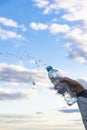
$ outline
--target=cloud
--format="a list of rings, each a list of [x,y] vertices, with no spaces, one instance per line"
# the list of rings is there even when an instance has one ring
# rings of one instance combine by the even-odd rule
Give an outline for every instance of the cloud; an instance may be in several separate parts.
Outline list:
[[[0,25],[1,27],[0,27],[0,38],[1,40],[14,39],[15,38],[15,39],[24,40],[25,38],[22,35],[17,33],[16,31],[13,30],[16,29],[17,31],[20,31],[19,29],[21,29],[21,31],[24,31],[25,32],[27,30],[26,27],[24,25],[21,25],[16,22],[17,22],[11,19],[5,18],[5,17],[0,17]],[[5,29],[3,29],[4,27]],[[6,28],[6,27],[8,27]],[[9,28],[9,29],[8,29]]]
[[[34,3],[35,1],[35,5],[39,8],[43,8],[44,9],[43,14],[47,14],[52,10],[55,8],[56,5],[53,1],[51,4],[49,0],[40,0],[42,1],[37,0],[33,0]]]
[[[77,0],[60,0],[62,1],[58,0],[50,1],[47,0],[47,2],[49,2],[46,6],[40,7],[41,6],[37,5],[41,3],[37,0],[34,0],[35,3],[38,8],[42,8],[43,10],[43,14],[46,15],[50,13],[54,13],[56,15],[55,17],[59,18],[62,22],[63,20],[63,24],[57,23],[52,23],[45,29],[48,29],[50,33],[56,34],[59,33],[65,33],[63,38],[69,41],[66,45],[69,57],[74,59],[81,63],[87,63],[87,43],[86,45],[87,39],[87,17],[86,13],[87,11],[87,7],[86,0],[81,1]],[[60,14],[63,10],[63,12],[60,16]]]
[[[69,27],[68,25],[62,24],[64,25],[54,23],[52,24],[51,25],[49,28],[50,33],[56,34],[57,33],[63,33],[68,32],[70,28]]]
[[[4,90],[0,89],[0,100],[4,100],[2,101],[7,100],[14,100],[26,98],[28,97],[27,94],[23,93],[25,92],[18,91],[8,90]]]
[[[3,40],[11,39],[16,38],[17,39],[24,40],[24,37],[21,35],[16,33],[16,32],[8,30],[5,30],[0,28],[0,39]]]
[[[80,1],[79,0],[75,0],[73,1],[73,0],[70,2],[70,4],[67,4],[67,5],[71,5],[68,8],[67,6],[63,7],[65,9],[69,12],[67,14],[65,14],[63,16],[64,19],[68,20],[68,21],[87,20],[87,17],[85,17],[86,16],[86,11],[87,11],[87,5],[86,5],[86,0]],[[83,15],[83,14],[85,14]],[[67,8],[66,8],[67,7]]]
[[[81,63],[87,63],[87,51],[86,47],[87,49],[87,44],[86,43],[87,39],[86,34],[87,36],[87,32],[84,28],[78,27],[80,28],[77,27],[73,27],[75,28],[71,28],[73,29],[71,30],[66,34],[65,38],[71,41],[72,42],[68,43],[65,45],[68,51],[70,57],[75,59]]]
[[[41,87],[42,86],[46,87],[47,86],[48,86],[50,82],[49,81],[47,74],[45,71],[46,70],[41,69],[37,70],[39,69],[27,69],[25,68],[21,65],[17,66],[19,65],[8,65],[4,63],[1,63],[0,66],[0,82],[16,83],[19,83],[32,84],[32,86],[34,81],[36,85]]]
[[[30,27],[35,30],[46,30],[48,27],[49,26],[45,24],[32,22],[31,24],[30,22]]]
[[[76,113],[80,111],[77,109],[66,109],[64,110],[57,110],[64,113]]]
[[[11,122],[9,123],[13,122],[17,123],[19,118],[20,121],[18,122],[23,121],[24,123],[25,120],[26,119],[31,118],[32,118],[33,120],[34,116],[21,114],[0,114],[0,122],[2,117],[4,119],[2,121],[3,123],[9,122],[7,123]],[[24,120],[21,120],[21,119],[25,119]],[[5,121],[6,121],[7,122],[5,122]]]
[[[87,19],[86,14],[87,9],[86,0],[81,1],[77,0],[70,0],[72,1],[65,0],[67,1],[63,0],[59,1],[61,0],[54,0],[53,2],[48,0],[42,0],[41,2],[38,0],[33,0],[33,1],[38,8],[43,8],[43,14],[48,14],[52,12],[56,13],[57,10],[59,12],[61,10],[65,10],[66,11],[64,15],[63,14],[63,18],[69,20],[70,21],[79,20],[85,18],[83,19]],[[43,4],[43,6],[39,6],[42,4],[40,3],[45,3],[45,2],[48,4]],[[83,15],[84,13],[84,17]]]
[[[84,87],[85,88],[87,89],[87,77],[86,77],[82,79],[78,79],[78,80]]]
[[[87,25],[85,22],[83,25],[84,26],[74,26],[73,24],[73,27],[71,27],[67,24],[62,24],[54,23],[48,24],[38,23],[32,22],[31,24],[30,22],[30,27],[35,30],[37,31],[40,30],[47,30],[50,32],[48,33],[56,34],[60,33],[64,33],[64,39],[66,39],[71,42],[67,42],[65,45],[65,46],[68,52],[69,57],[72,58],[73,58],[81,63],[87,63],[87,43],[86,45],[87,37],[87,31],[86,27],[87,29],[86,25]]]
[[[29,90],[23,89],[19,89],[13,90],[15,89],[8,89],[10,88],[6,89],[0,88],[0,101],[13,100],[19,100],[26,99],[35,98],[33,97],[37,96],[37,91],[36,91],[32,89],[27,89]]]
[[[66,24],[61,25],[63,24],[61,24],[53,23],[49,25],[47,24],[39,23],[31,22],[30,25],[31,28],[35,30],[47,30],[51,33],[54,34],[61,33],[65,33],[69,31],[70,29],[70,27]]]
[[[20,25],[15,21],[14,21],[11,19],[6,18],[4,17],[0,17],[0,23],[5,26],[9,27],[20,28],[23,30],[21,31],[26,31],[26,27],[24,25]]]
[[[42,8],[46,7],[49,3],[49,1],[47,0],[40,0],[42,1],[38,0],[34,0],[32,1],[36,3],[34,4],[40,8]]]
[[[44,114],[41,112],[36,112],[37,116],[38,115]]]
[[[18,26],[17,22],[13,21],[12,19],[8,19],[3,17],[0,17],[0,23],[6,26],[16,27],[17,29]]]
[[[50,116],[47,112],[47,116],[43,116],[42,114],[40,115],[33,114],[29,115],[21,114],[1,114],[0,117],[1,117],[0,122],[1,122],[0,124],[0,128],[2,128],[4,130],[9,130],[11,126],[13,129],[14,130],[34,130],[38,129],[43,130],[66,130],[77,129],[82,130],[83,128],[81,121],[82,120],[78,120],[78,123],[76,119],[75,121],[69,120],[69,117],[66,116],[64,120],[64,118],[65,114],[64,116],[56,113],[56,115],[55,116],[51,115]],[[76,117],[78,116],[76,115],[75,115]],[[71,120],[71,115],[70,117]],[[77,124],[74,123],[76,122]],[[63,118],[61,117],[63,116]]]
[[[46,70],[39,69],[41,70],[33,69],[28,69],[24,67],[21,65],[10,65],[9,63],[9,65],[5,63],[1,63],[3,64],[0,64],[0,84],[1,84],[0,86],[2,89],[0,89],[0,100],[14,100],[27,98],[31,98],[36,96],[37,94],[37,93],[36,89],[31,89],[33,88],[42,87],[46,88],[45,91],[45,95],[47,92],[48,96],[49,94],[54,95],[56,92],[52,90],[51,91],[49,86],[51,85],[46,72],[44,71]],[[78,80],[83,86],[87,88],[87,78],[82,78],[84,79],[78,79]],[[8,83],[8,87],[5,89],[3,89],[3,86],[7,85],[2,83]],[[10,91],[10,87],[12,88],[13,85],[15,89],[16,88],[21,88],[17,90],[13,90],[11,89]],[[24,87],[28,86],[28,90]],[[9,85],[10,83],[11,85],[11,86]],[[24,85],[25,83],[26,85],[26,86]],[[33,86],[36,85],[35,87]],[[66,110],[65,112],[67,112]],[[71,112],[70,110],[69,112]],[[50,89],[47,89],[48,88]]]

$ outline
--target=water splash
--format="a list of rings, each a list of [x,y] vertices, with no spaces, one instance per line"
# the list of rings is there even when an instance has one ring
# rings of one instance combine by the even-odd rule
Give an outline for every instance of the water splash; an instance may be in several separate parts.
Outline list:
[[[0,56],[3,57],[16,59],[13,61],[17,60],[18,62],[18,64],[24,65],[26,61],[27,65],[31,64],[29,65],[31,65],[36,69],[38,70],[36,71],[40,71],[41,69],[45,69],[47,65],[48,64],[43,63],[41,59],[37,59],[28,52],[25,50],[21,53],[25,55],[22,56],[20,51],[18,49],[15,53],[9,52],[3,52],[5,53],[0,52]],[[31,79],[31,83],[33,87],[31,88],[36,89],[37,84],[35,80],[32,81],[32,79]],[[30,80],[30,77],[29,78]]]

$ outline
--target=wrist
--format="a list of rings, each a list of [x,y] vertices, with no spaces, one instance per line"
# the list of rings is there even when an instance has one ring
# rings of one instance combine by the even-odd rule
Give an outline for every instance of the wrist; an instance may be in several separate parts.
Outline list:
[[[76,88],[76,93],[79,93],[84,90],[84,87],[80,84],[78,84]]]
[[[79,97],[83,97],[87,98],[87,90],[85,89],[83,89],[83,90],[77,93],[76,96]]]
[[[77,94],[85,90],[84,88],[80,89],[76,91]]]

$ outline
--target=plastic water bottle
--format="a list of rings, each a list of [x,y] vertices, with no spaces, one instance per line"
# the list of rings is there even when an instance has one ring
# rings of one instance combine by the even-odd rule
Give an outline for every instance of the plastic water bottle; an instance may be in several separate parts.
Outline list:
[[[59,82],[60,79],[64,77],[62,75],[59,71],[55,69],[54,70],[52,66],[47,66],[46,69],[48,72],[48,76],[50,80],[54,85],[55,86],[57,86],[58,92],[58,93],[62,94],[65,100],[69,106],[70,106],[76,102],[77,100],[76,93],[72,92],[69,88],[67,83],[64,82],[64,83]]]

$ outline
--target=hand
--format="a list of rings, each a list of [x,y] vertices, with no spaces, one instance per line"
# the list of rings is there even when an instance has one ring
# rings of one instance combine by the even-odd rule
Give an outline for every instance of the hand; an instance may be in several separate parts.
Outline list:
[[[65,78],[61,78],[60,81],[61,83],[66,82],[68,85],[71,91],[78,93],[84,90],[84,88],[78,81],[71,79],[67,77],[63,77]],[[58,89],[56,87],[58,86],[53,87],[56,89]]]

